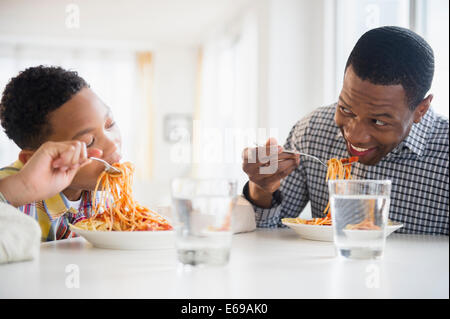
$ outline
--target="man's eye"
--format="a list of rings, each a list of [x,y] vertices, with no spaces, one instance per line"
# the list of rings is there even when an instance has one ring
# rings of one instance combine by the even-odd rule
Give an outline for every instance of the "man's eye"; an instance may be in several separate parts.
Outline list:
[[[384,126],[387,124],[385,122],[378,120],[375,119],[373,120],[376,125],[379,126]]]
[[[342,112],[346,113],[347,114],[352,114],[352,112],[346,108],[341,106],[340,108]]]

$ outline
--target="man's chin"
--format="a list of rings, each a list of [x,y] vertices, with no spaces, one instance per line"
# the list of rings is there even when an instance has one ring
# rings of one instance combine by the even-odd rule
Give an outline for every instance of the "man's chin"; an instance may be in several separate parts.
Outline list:
[[[376,165],[381,161],[379,160],[369,160],[359,159],[358,162],[360,162],[360,163],[365,165],[372,166]]]
[[[358,155],[354,154],[348,149],[347,150],[350,157],[354,157],[357,156],[358,158],[358,162],[362,164],[372,166],[376,165],[380,162],[382,158],[378,157],[374,149],[374,153],[371,153],[360,156],[362,155]]]

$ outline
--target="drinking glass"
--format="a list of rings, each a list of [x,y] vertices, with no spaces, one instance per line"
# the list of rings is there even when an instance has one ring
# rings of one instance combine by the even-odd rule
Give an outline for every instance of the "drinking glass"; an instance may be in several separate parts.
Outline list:
[[[328,182],[330,197],[330,206],[332,218],[334,241],[337,250],[338,256],[346,258],[357,259],[378,259],[382,258],[385,245],[386,233],[386,228],[388,220],[390,202],[391,180],[332,180]]]
[[[172,199],[175,219],[176,247],[178,259],[182,264],[197,265],[224,265],[228,263],[230,254],[232,234],[231,224],[232,220],[232,212],[237,200],[236,193],[237,181],[228,179],[204,179],[178,178],[172,181]]]

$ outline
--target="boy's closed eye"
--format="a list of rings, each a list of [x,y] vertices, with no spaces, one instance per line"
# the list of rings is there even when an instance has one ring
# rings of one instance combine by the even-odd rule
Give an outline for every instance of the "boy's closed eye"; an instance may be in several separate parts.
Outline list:
[[[88,147],[88,148],[93,146],[95,141],[95,137],[92,137],[90,140],[90,142],[86,143],[86,147]]]
[[[88,148],[93,146],[96,140],[95,134],[91,134],[96,130],[93,128],[87,128],[77,133],[72,139],[77,139],[85,143]],[[109,111],[107,115],[108,117],[105,123],[105,128],[106,130],[110,130],[112,128],[116,125],[116,122],[110,117],[111,115]]]
[[[94,128],[89,128],[79,132],[72,137],[72,140],[78,140],[85,143],[87,147],[88,147],[92,146],[95,141],[95,137],[93,134]]]

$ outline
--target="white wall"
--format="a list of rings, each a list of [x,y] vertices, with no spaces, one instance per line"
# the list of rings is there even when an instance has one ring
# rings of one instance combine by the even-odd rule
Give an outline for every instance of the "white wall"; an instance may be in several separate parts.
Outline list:
[[[259,107],[258,121],[259,127],[278,130],[277,138],[280,144],[284,143],[293,125],[299,120],[318,107],[335,102],[334,72],[335,62],[332,56],[333,42],[331,44],[333,23],[332,18],[332,1],[326,0],[265,0],[260,2],[257,8],[259,23]],[[302,218],[309,218],[311,214],[309,203],[302,213]]]
[[[277,128],[279,141],[283,143],[289,131],[296,121],[317,107],[331,101],[325,101],[324,74],[324,21],[323,16],[325,0],[245,0],[228,2],[227,14],[220,14],[218,9],[225,2],[217,1],[213,4],[209,1],[197,0],[193,3],[208,9],[203,15],[191,7],[183,16],[190,16],[208,28],[192,28],[196,21],[170,20],[175,12],[179,18],[179,12],[159,4],[159,27],[168,28],[157,33],[158,24],[150,23],[144,14],[149,12],[157,2],[134,1],[140,6],[121,2],[117,6],[105,1],[96,2],[80,1],[81,26],[79,30],[64,30],[64,6],[52,0],[46,0],[42,3],[22,0],[14,1],[9,0],[0,2],[0,40],[38,42],[56,42],[65,45],[82,45],[150,49],[154,54],[154,86],[153,90],[154,120],[154,154],[153,181],[136,181],[135,193],[138,200],[144,204],[151,206],[168,204],[170,199],[169,184],[171,178],[188,174],[189,166],[170,162],[170,145],[163,140],[163,120],[165,115],[171,113],[192,113],[194,109],[196,88],[197,54],[195,39],[202,39],[202,33],[237,17],[246,10],[238,10],[240,6],[254,7],[258,14],[258,113],[258,128]],[[171,1],[175,9],[185,5],[184,1]],[[173,44],[164,44],[164,39],[170,39]]]
[[[157,1],[122,1],[115,3],[106,0],[94,1],[79,0],[72,2],[80,6],[80,29],[68,29],[65,24],[66,12],[66,2],[55,0],[34,1],[30,0],[1,0],[0,5],[0,43],[13,45],[22,43],[30,46],[40,44],[66,48],[83,47],[121,49],[131,52],[136,51],[152,51],[154,60],[153,111],[153,150],[154,158],[152,179],[145,181],[135,180],[134,192],[138,201],[151,207],[169,203],[170,197],[169,182],[173,177],[187,175],[191,166],[170,162],[170,145],[164,141],[163,122],[164,116],[171,113],[189,114],[193,112],[195,99],[197,63],[197,33],[203,30],[199,27],[211,23],[215,15],[218,19],[224,12],[236,10],[231,3],[237,4],[242,1],[235,0],[227,4],[205,0],[194,0],[193,7],[183,0]],[[13,143],[5,139],[0,139],[0,143]],[[203,13],[197,10],[195,6],[203,8]],[[10,164],[3,161],[0,166]]]
[[[152,180],[146,181],[142,181],[136,180],[134,190],[136,199],[145,205],[151,206],[166,205],[170,204],[170,182],[172,178],[184,176],[190,173],[190,164],[177,163],[171,160],[171,150],[172,144],[167,143],[164,139],[164,130],[163,132],[164,117],[168,114],[192,114],[194,110],[196,86],[197,66],[197,59],[198,49],[189,47],[159,47],[154,54],[154,80],[153,95],[154,117],[153,122],[154,126],[154,147],[153,151],[154,157],[153,176]]]
[[[290,130],[295,123],[314,109],[325,104],[334,102],[326,98],[328,90],[325,86],[324,68],[329,66],[325,63],[324,50],[326,46],[324,45],[325,25],[324,16],[325,12],[325,0],[310,1],[306,0],[269,0],[259,9],[260,25],[260,75],[260,91],[259,100],[260,110],[259,123],[261,127],[274,128],[278,129],[279,142],[283,144]]]

